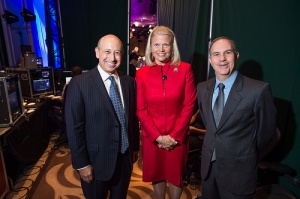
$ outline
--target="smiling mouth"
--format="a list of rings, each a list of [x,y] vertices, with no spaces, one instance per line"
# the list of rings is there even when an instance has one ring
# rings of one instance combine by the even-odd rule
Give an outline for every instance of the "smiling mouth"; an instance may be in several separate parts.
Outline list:
[[[227,63],[222,63],[218,65],[221,67],[225,67],[229,64]]]
[[[107,62],[106,60],[106,64],[110,66],[111,67],[117,66],[116,65],[116,63],[114,62]]]

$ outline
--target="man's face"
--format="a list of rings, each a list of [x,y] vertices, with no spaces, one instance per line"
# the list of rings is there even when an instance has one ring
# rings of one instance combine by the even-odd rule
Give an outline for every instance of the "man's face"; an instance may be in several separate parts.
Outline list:
[[[230,41],[226,39],[222,39],[215,41],[212,45],[210,50],[210,54],[209,61],[215,72],[216,77],[221,81],[224,81],[229,78],[232,73],[236,70],[235,65],[239,55],[238,52],[234,52],[234,50]]]
[[[95,49],[96,57],[98,58],[100,67],[106,72],[111,75],[115,73],[117,69],[120,65],[122,60],[122,56],[123,52],[122,45],[121,41],[116,37],[112,35],[107,35],[109,36],[104,36],[100,41]]]

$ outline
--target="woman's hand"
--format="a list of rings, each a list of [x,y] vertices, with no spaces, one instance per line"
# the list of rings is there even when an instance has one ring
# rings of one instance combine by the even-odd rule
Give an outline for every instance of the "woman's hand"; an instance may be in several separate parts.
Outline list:
[[[168,135],[164,136],[159,136],[156,141],[159,143],[158,146],[163,149],[170,150],[174,148],[178,143],[176,140]]]

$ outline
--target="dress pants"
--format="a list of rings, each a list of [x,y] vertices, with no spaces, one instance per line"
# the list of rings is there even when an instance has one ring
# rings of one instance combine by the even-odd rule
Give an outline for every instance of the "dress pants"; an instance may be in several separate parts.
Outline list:
[[[81,184],[84,195],[87,199],[106,199],[108,195],[108,192],[110,192],[110,198],[113,199],[126,199],[128,189],[130,181],[131,175],[132,170],[130,169],[132,168],[130,158],[129,151],[127,148],[127,151],[123,154],[119,153],[118,159],[116,165],[115,171],[113,176],[112,177],[109,181],[103,181],[95,180],[95,181],[91,183],[87,183],[81,179]],[[98,168],[94,168],[95,171]]]
[[[211,164],[209,173],[209,177],[206,181],[202,180],[202,199],[255,199],[255,195],[245,195],[241,196],[239,195],[235,195],[231,193],[224,189],[222,189],[219,185],[218,187],[218,182],[216,176],[216,167],[217,161],[212,161]],[[225,183],[227,182],[222,182]]]

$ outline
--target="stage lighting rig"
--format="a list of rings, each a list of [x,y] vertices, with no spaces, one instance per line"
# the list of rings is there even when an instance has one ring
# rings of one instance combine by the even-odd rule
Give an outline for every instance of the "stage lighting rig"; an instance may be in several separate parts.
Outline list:
[[[23,16],[25,22],[35,21],[36,19],[36,15],[35,15],[27,9],[25,8],[23,8],[23,12],[19,13]]]
[[[25,8],[23,8],[23,11],[19,14],[23,17],[25,24],[25,26],[24,27],[18,26],[19,27],[14,27],[13,28],[12,23],[18,22],[19,20],[18,16],[6,10],[2,16],[5,20],[6,24],[9,26],[10,30],[16,30],[18,35],[20,36],[20,40],[21,46],[23,43],[22,30],[25,30],[30,28],[30,25],[29,27],[28,22],[35,21],[36,19],[36,15],[35,15],[27,9]]]
[[[13,23],[18,22],[19,20],[18,16],[17,16],[14,14],[6,10],[5,10],[3,15],[2,13],[2,18],[4,18],[5,22],[9,25]]]
[[[25,27],[18,27],[17,29],[27,29],[30,27],[27,24],[28,22],[35,21],[37,16],[28,10],[29,9],[23,8],[23,10],[20,14],[23,18],[26,25]],[[5,11],[3,15],[2,13],[2,16],[5,20],[6,24],[8,24],[11,30],[12,29],[16,29],[17,28],[12,27],[11,24],[17,22],[19,22],[19,17],[16,15],[6,10]]]

